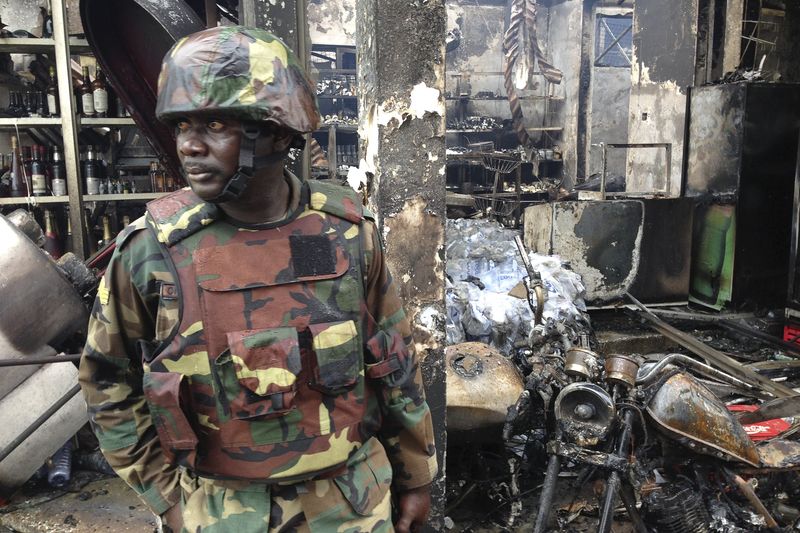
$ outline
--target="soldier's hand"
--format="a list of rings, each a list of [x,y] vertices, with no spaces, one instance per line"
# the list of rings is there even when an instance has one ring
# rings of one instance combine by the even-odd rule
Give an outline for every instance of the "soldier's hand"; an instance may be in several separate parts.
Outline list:
[[[161,515],[162,529],[163,533],[179,533],[183,528],[183,521],[180,504],[176,504],[163,514]]]
[[[427,523],[431,503],[430,488],[429,484],[421,487],[399,493],[398,498],[399,517],[395,527],[397,533],[412,533],[418,530]]]

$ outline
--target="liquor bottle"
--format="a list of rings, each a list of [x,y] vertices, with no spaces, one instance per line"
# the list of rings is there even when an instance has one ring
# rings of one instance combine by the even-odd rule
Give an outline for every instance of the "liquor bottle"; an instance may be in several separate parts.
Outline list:
[[[33,158],[31,164],[31,176],[33,195],[36,196],[44,196],[48,194],[44,163],[40,158],[41,154],[39,145],[35,145],[33,148]]]
[[[24,168],[20,160],[17,136],[12,136],[11,139],[12,146],[11,161],[11,197],[23,197],[28,195],[28,189],[26,184],[26,180],[23,174]]]
[[[54,259],[58,259],[63,253],[59,237],[57,233],[54,217],[51,211],[46,209],[44,212],[45,228],[45,242],[43,246],[44,250],[48,252]]]
[[[149,168],[149,175],[151,187],[151,192],[158,192],[156,187],[157,161],[151,161]]]
[[[104,215],[102,218],[103,232],[103,236],[102,240],[98,244],[98,248],[101,248],[111,243],[113,239],[111,232],[110,223],[109,217]]]
[[[82,108],[82,116],[87,117],[94,117],[95,115],[94,103],[91,84],[89,74],[88,66],[82,66],[83,81],[80,89]]]
[[[57,83],[56,78],[55,69],[52,65],[49,69],[49,80],[46,91],[47,93],[47,101],[49,116],[54,117],[60,116],[60,109],[59,104]]]
[[[67,195],[66,178],[66,173],[63,158],[58,146],[53,146],[51,175],[52,173],[52,184],[51,189],[54,196],[63,196]]]
[[[44,171],[46,184],[46,188],[49,194],[52,194],[52,182],[53,178],[52,173],[52,167],[49,160],[48,151],[46,145],[38,145],[39,154],[39,158],[43,167]]]
[[[66,216],[67,224],[66,233],[64,241],[64,250],[68,252],[72,252],[74,248],[73,243],[73,238],[71,226],[71,220],[70,215],[68,210],[66,210]]]
[[[31,147],[29,146],[22,146],[21,149],[23,167],[24,171],[24,175],[30,189],[32,190],[31,176],[32,174],[32,165],[33,161]]]
[[[93,104],[96,117],[106,117],[108,112],[108,96],[107,85],[105,80],[105,76],[99,65],[96,66],[96,76],[92,86]]]
[[[124,228],[130,225],[131,222],[130,217],[129,215],[124,215],[123,218],[122,224],[123,228]]]
[[[20,116],[26,116],[30,117],[35,113],[35,109],[32,100],[32,94],[30,90],[24,90],[22,97],[22,101],[21,112],[24,113]]]
[[[94,226],[90,224],[89,210],[84,210],[84,224],[87,229],[87,237],[85,245],[87,249],[85,251],[87,256],[93,255],[97,250],[97,235]]]
[[[159,163],[159,169],[161,173],[164,177],[165,185],[165,191],[170,192],[176,190],[176,186],[174,178],[172,174],[167,172]]]
[[[82,165],[84,178],[86,186],[86,195],[95,195],[100,194],[99,188],[100,184],[100,179],[97,170],[97,165],[93,146],[88,146],[86,154],[86,159]]]
[[[19,109],[18,104],[18,91],[9,91],[9,104],[7,108],[6,107],[6,112],[8,115],[13,117],[18,116]]]

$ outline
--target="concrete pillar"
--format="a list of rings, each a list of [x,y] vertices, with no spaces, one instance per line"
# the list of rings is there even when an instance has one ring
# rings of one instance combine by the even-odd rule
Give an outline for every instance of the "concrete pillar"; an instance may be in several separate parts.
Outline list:
[[[397,283],[413,328],[417,353],[421,360],[428,400],[432,410],[440,470],[440,475],[433,487],[434,505],[431,527],[442,530],[444,502],[445,412],[444,325],[445,135],[445,55],[444,44],[446,17],[444,0],[356,0],[357,41],[361,152],[360,177],[369,182],[368,203],[377,214],[386,245],[387,260]]]

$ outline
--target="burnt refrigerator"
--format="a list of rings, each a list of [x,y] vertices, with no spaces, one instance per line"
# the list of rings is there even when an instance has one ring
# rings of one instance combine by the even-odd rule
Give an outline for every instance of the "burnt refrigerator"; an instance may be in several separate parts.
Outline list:
[[[695,199],[689,298],[691,303],[718,310],[730,309],[779,308],[784,306],[788,289],[794,188],[800,126],[800,84],[743,82],[730,84],[692,88],[690,93],[687,153],[684,185],[685,195]]]

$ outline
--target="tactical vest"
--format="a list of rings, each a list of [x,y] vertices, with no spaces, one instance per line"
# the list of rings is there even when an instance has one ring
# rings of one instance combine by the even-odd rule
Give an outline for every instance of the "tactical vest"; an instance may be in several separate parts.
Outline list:
[[[338,469],[381,425],[375,394],[364,378],[364,338],[376,329],[366,309],[360,228],[364,215],[352,189],[310,181],[302,186],[301,205],[291,218],[261,229],[246,230],[219,219],[218,207],[200,200],[188,189],[148,203],[148,224],[172,262],[176,284],[161,284],[161,299],[180,299],[180,318],[171,338],[161,344],[144,363],[143,389],[167,460],[209,477],[283,481],[308,478]]]

